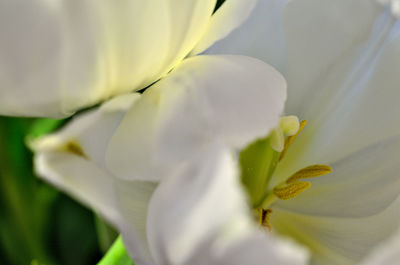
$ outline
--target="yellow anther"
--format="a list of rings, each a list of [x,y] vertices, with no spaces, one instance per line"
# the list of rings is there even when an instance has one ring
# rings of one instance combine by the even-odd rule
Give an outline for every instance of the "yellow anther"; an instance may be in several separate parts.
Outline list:
[[[285,136],[291,136],[295,135],[298,131],[300,127],[300,123],[298,117],[296,116],[285,116],[280,119],[280,127],[282,130]]]
[[[90,159],[89,158],[85,153],[83,150],[82,146],[77,142],[75,141],[70,141],[60,147],[60,151],[62,151],[70,153],[81,157],[86,159]]]
[[[272,213],[273,212],[272,209],[266,209],[259,208],[259,226],[262,227],[268,228],[269,231],[273,230],[272,229],[272,227],[270,223],[270,216]]]
[[[293,183],[299,180],[310,178],[319,177],[328,174],[332,172],[332,168],[330,166],[326,165],[317,165],[319,164],[315,165],[309,166],[298,171],[289,178],[286,182],[288,184]]]
[[[271,148],[278,152],[282,152],[283,148],[284,150],[285,139],[284,134],[281,128],[279,127],[278,127],[271,132],[270,137],[270,144]]]
[[[311,182],[297,182],[281,187],[275,187],[273,190],[274,193],[279,199],[283,200],[287,200],[296,197],[311,186]]]
[[[307,123],[307,122],[308,121],[304,120],[300,122],[298,131],[294,135],[287,137],[286,141],[285,141],[283,150],[282,151],[280,156],[279,161],[282,160],[286,153],[288,149],[295,139],[300,133],[303,129]]]

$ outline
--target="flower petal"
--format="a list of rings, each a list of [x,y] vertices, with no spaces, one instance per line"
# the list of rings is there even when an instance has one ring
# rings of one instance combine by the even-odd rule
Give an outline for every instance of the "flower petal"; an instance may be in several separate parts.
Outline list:
[[[157,183],[141,181],[137,181],[123,180],[115,177],[114,182],[115,192],[117,199],[119,212],[123,221],[118,227],[119,231],[122,235],[125,246],[130,256],[137,265],[150,265],[154,264],[153,258],[150,253],[146,231],[148,208],[152,194],[157,186]]]
[[[285,35],[283,21],[283,11],[288,1],[286,0],[258,0],[245,21],[238,27],[206,49],[204,53],[209,54],[235,54],[244,55],[260,59],[270,64],[276,68],[282,73],[285,73],[286,57],[286,50]],[[226,1],[227,4],[231,1]]]
[[[138,94],[122,96],[111,101],[96,110],[83,115],[79,116],[65,128],[59,132],[52,135],[46,136],[30,144],[35,152],[35,165],[37,173],[45,179],[69,194],[98,211],[108,220],[114,224],[118,224],[120,217],[115,206],[117,205],[113,185],[112,176],[104,168],[104,155],[107,144],[111,136],[119,124],[128,108],[139,98]]]
[[[400,107],[398,100],[400,93],[398,86],[400,79],[397,70],[400,66],[400,22],[392,23],[392,17],[382,17],[389,20],[390,26],[383,43],[367,70],[366,74],[357,85],[348,88],[335,105],[326,104],[316,111],[317,115],[323,113],[323,119],[310,120],[305,129],[296,140],[292,146],[276,172],[277,176],[287,177],[294,172],[309,165],[318,163],[332,166],[333,174],[312,181],[314,187],[298,199],[305,198],[306,194],[317,194],[317,185],[321,184],[321,193],[323,190],[327,198],[341,200],[334,202],[336,206],[317,211],[327,214],[331,209],[333,215],[337,215],[339,209],[342,214],[353,216],[371,214],[385,208],[399,193],[398,168],[395,158],[399,156],[400,148],[399,142],[400,128]],[[345,201],[351,193],[359,189],[360,191],[359,199],[351,200],[359,208],[350,214],[351,203]],[[371,203],[365,204],[361,204],[362,199]],[[307,211],[316,211],[313,207]],[[319,203],[325,203],[323,198]],[[312,205],[319,205],[315,201]],[[376,196],[379,191],[382,195]],[[370,201],[370,197],[376,200]]]
[[[62,11],[61,4],[48,1],[5,0],[0,2],[0,33],[2,37],[0,53],[0,114],[5,115],[44,116],[64,116],[71,113],[63,109],[62,94],[60,81],[66,76],[70,85],[76,86],[82,89],[79,100],[80,104],[86,104],[91,100],[84,87],[93,85],[91,79],[95,73],[95,49],[86,49],[93,44],[93,32],[90,26],[91,22],[89,18],[82,16],[82,12],[77,12],[74,16],[75,21],[80,27],[69,30],[63,27],[63,18],[68,15],[68,8]],[[75,69],[64,69],[68,73],[61,77],[64,59],[74,65]],[[82,10],[85,10],[85,5],[82,5]],[[64,58],[70,51],[70,56]]]
[[[202,52],[208,48],[216,42],[224,38],[234,30],[246,20],[252,11],[255,7],[257,0],[249,0],[245,1],[241,0],[226,0],[222,5],[213,15],[208,27],[208,29],[205,34],[192,51],[191,54],[198,54]],[[230,54],[227,52],[222,52],[221,54]]]
[[[254,230],[253,233],[250,233],[240,240],[235,241],[222,248],[218,244],[219,242],[210,241],[205,243],[202,248],[197,249],[196,253],[187,264],[194,265],[208,264],[217,265],[224,265],[228,264],[235,265],[295,265],[308,264],[308,255],[307,251],[291,241],[265,234],[264,231]],[[216,247],[217,251],[210,251],[210,246]]]
[[[371,254],[367,256],[361,264],[362,265],[398,265],[400,258],[400,229],[396,233],[373,250]]]
[[[147,228],[150,246],[157,264],[183,264],[191,256],[202,241],[219,230],[233,220],[240,220],[247,217],[247,209],[245,197],[238,182],[237,169],[233,159],[233,153],[216,149],[208,152],[202,157],[182,167],[175,176],[170,176],[164,180],[154,194],[149,207],[148,224]]]
[[[400,195],[400,167],[398,159],[400,155],[400,136],[372,145],[342,159],[329,164],[334,171],[328,175],[308,180],[313,184],[310,188],[292,200],[277,202],[280,207],[296,212],[321,216],[346,217],[355,217],[366,216],[376,214],[382,211],[392,203]]]
[[[398,229],[399,225],[400,211],[398,211],[400,204],[399,198],[388,208],[380,214],[363,218],[322,217],[298,214],[286,211],[276,207],[271,217],[271,222],[273,229],[280,234],[286,235],[290,236],[310,248],[313,254],[311,262],[313,264],[335,265],[338,264],[356,264],[368,255],[374,247],[378,245],[381,241],[386,239]]]
[[[263,230],[258,230],[250,218],[250,214],[243,191],[239,182],[237,164],[232,153],[220,148],[216,145],[196,159],[187,163],[175,175],[165,179],[156,190],[149,206],[148,229],[149,240],[152,252],[158,264],[214,264],[305,264],[306,253],[292,244],[268,237]]]
[[[186,1],[176,0],[149,0],[145,1],[137,0],[126,0],[117,2],[109,0],[105,2],[90,1],[99,14],[99,21],[103,29],[101,39],[106,45],[106,55],[105,60],[109,61],[105,73],[109,82],[106,89],[112,89],[121,92],[144,88],[157,80],[166,73],[185,57],[205,32],[215,5],[215,0],[190,0]]]
[[[183,64],[165,78],[148,89],[144,94],[142,98],[128,113],[110,143],[107,156],[108,167],[118,176],[127,179],[148,180],[159,180],[165,174],[167,169],[173,169],[183,161],[195,155],[203,150],[215,139],[219,139],[228,146],[234,148],[240,148],[256,138],[266,135],[278,122],[285,98],[285,81],[277,71],[259,61],[248,57],[234,56],[200,56],[185,60]]]
[[[0,113],[4,115],[47,116],[57,117],[70,115],[78,109],[92,105],[116,95],[143,88],[156,81],[185,57],[205,32],[215,5],[215,0],[168,0],[101,1],[89,0],[76,1],[16,0],[5,0],[0,3],[0,33],[2,37],[2,47],[0,53]]]
[[[328,98],[331,103],[334,96],[339,94],[341,85],[345,78],[350,78],[358,59],[368,52],[367,42],[369,38],[375,21],[382,12],[382,8],[375,1],[354,0],[356,1],[339,0],[334,2],[327,0],[301,0],[289,2],[285,10],[284,18],[287,48],[287,78],[290,89],[290,95],[286,109],[288,113],[294,113],[303,118],[312,119],[304,114],[309,113],[310,105],[322,104],[322,102],[315,102],[318,95],[324,96],[324,105]],[[320,114],[313,111],[312,114]]]

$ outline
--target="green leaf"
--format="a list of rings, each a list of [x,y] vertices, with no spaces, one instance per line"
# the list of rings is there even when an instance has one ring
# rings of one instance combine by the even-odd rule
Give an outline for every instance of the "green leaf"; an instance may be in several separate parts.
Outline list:
[[[120,235],[113,244],[106,254],[102,259],[97,265],[134,265],[133,261],[132,261],[127,253],[121,237]]]
[[[95,215],[95,221],[98,240],[100,249],[104,253],[109,249],[112,244],[116,239],[118,237],[118,233],[109,225],[98,215]]]
[[[40,119],[36,119],[33,123],[27,135],[27,140],[29,141],[37,139],[37,138],[50,133],[54,131],[60,127],[68,121],[68,119],[49,119],[44,118]]]

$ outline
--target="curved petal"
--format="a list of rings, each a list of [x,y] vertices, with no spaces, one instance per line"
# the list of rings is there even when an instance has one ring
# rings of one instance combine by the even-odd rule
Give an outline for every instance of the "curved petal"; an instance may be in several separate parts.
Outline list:
[[[262,62],[248,57],[236,56],[200,56],[188,59],[179,67],[162,80],[151,87],[145,92],[142,98],[128,113],[110,143],[107,155],[108,166],[114,174],[125,179],[158,180],[165,174],[167,169],[172,170],[183,161],[195,155],[203,150],[217,138],[231,148],[241,148],[258,137],[265,136],[277,124],[285,98],[285,81],[277,71]]]
[[[31,145],[35,153],[35,165],[37,173],[46,180],[86,204],[92,207],[115,225],[120,222],[120,217],[116,207],[117,204],[112,176],[104,168],[104,157],[107,144],[111,136],[114,132],[128,109],[139,97],[138,93],[130,95],[122,96],[111,101],[96,110],[83,115],[79,116],[65,128],[59,132],[52,135],[46,136],[35,141]]]
[[[361,264],[362,265],[398,265],[400,258],[400,230],[398,230],[391,238],[385,241],[373,250],[371,254],[367,256]]]
[[[285,177],[297,170],[316,163],[331,164],[372,145],[387,141],[391,138],[400,135],[400,106],[397,101],[400,96],[398,85],[400,78],[397,70],[400,66],[400,20],[394,23],[390,15],[385,13],[373,34],[384,33],[383,43],[378,44],[379,48],[374,54],[374,59],[364,66],[365,73],[354,83],[341,93],[341,87],[337,89],[338,94],[331,100],[324,100],[329,104],[309,104],[310,110],[309,116],[301,117],[309,119],[306,127],[291,147],[285,158],[282,162],[277,172],[279,176]],[[383,32],[380,27],[385,20],[388,24]],[[316,96],[315,101],[323,102]],[[336,90],[332,88],[332,94]]]
[[[237,222],[246,222],[247,210],[245,197],[238,182],[237,169],[233,156],[230,152],[216,148],[211,150],[193,161],[188,163],[180,168],[175,176],[170,176],[163,181],[155,192],[150,203],[149,209],[147,231],[152,252],[157,264],[185,264],[187,259],[195,252],[197,247],[207,238],[215,233],[220,232],[224,226],[228,229],[230,223]],[[241,233],[235,229],[232,233]],[[241,224],[237,229],[243,229]]]
[[[63,116],[70,115],[77,109],[95,104],[112,96],[143,88],[155,81],[165,74],[187,55],[204,33],[207,28],[216,0],[194,0],[182,1],[178,0],[118,1],[105,1],[85,0],[79,1],[15,0],[5,0],[0,3],[0,33],[2,37],[2,45],[0,53],[0,101],[0,113],[4,115],[49,116]]]
[[[219,40],[205,50],[204,54],[237,54],[244,55],[260,59],[278,69],[281,73],[285,73],[286,65],[286,50],[285,35],[283,21],[283,12],[288,0],[258,0],[245,21],[241,25]],[[227,4],[231,1],[226,1]]]
[[[254,9],[258,0],[249,0],[245,1],[241,0],[226,0],[222,5],[213,15],[208,27],[208,29],[204,35],[196,45],[194,49],[191,52],[191,54],[198,54],[206,50],[216,42],[223,39],[243,23],[248,17]],[[224,51],[219,53],[212,53],[215,54],[231,54]]]
[[[290,243],[273,238],[268,237],[264,231],[256,229],[255,223],[252,222],[243,191],[238,180],[237,164],[232,153],[216,146],[185,165],[174,175],[164,180],[155,192],[150,204],[147,229],[152,252],[158,264],[213,264],[304,264],[307,256],[305,251]]]
[[[311,264],[335,265],[338,264],[357,264],[370,253],[373,248],[393,234],[398,229],[399,225],[400,211],[398,210],[400,206],[400,200],[397,200],[381,214],[363,218],[318,217],[318,216],[305,215],[288,212],[276,207],[271,216],[271,222],[273,229],[280,234],[291,236],[312,250],[312,257]]]
[[[96,54],[95,49],[90,49],[94,44],[94,33],[91,27],[91,17],[82,16],[82,12],[77,12],[74,18],[79,27],[69,31],[68,28],[64,28],[63,18],[68,15],[69,9],[62,10],[60,1],[50,3],[50,1],[2,0],[0,4],[0,34],[2,39],[0,53],[0,114],[5,115],[36,116],[63,116],[71,113],[63,109],[62,90],[62,78],[67,77],[70,85],[79,87],[83,91],[78,95],[83,97],[78,101],[82,104],[87,104],[91,100],[85,91],[84,86],[93,86],[91,79],[95,76]],[[69,61],[76,68],[70,69],[70,75],[63,75],[64,59]],[[62,58],[70,52],[70,57]],[[85,10],[84,3],[81,9]]]
[[[217,242],[210,240],[204,244],[202,248],[197,249],[197,253],[190,260],[187,264],[194,265],[208,264],[213,265],[224,265],[228,264],[233,265],[295,265],[308,264],[308,255],[307,251],[290,241],[267,235],[263,231],[255,230],[251,233],[250,233],[240,240],[233,242],[221,249]],[[217,249],[217,251],[210,251],[210,246],[214,245]]]
[[[310,179],[312,186],[307,190],[294,199],[286,201],[278,201],[279,207],[295,212],[321,216],[344,217],[356,217],[372,215],[376,214],[382,211],[392,203],[400,195],[400,167],[398,159],[400,156],[400,136],[389,139],[363,149],[330,164],[333,169],[331,174],[313,179]]]
[[[328,99],[331,103],[339,96],[340,92],[347,91],[346,82],[357,80],[357,64],[365,68],[369,68],[369,62],[361,62],[365,59],[369,60],[369,56],[374,52],[374,48],[367,44],[376,40],[369,40],[375,22],[379,15],[383,14],[381,6],[375,1],[356,0],[352,1],[340,0],[334,2],[327,0],[299,0],[290,1],[285,9],[284,18],[284,27],[286,35],[287,51],[287,72],[286,76],[290,88],[288,102],[286,109],[288,113],[299,115],[303,118],[312,119],[312,115],[322,114],[310,110],[313,105],[324,105]],[[377,30],[383,32],[383,26]],[[320,107],[317,111],[321,111]]]
[[[133,261],[138,265],[153,265],[154,263],[153,258],[150,253],[147,235],[146,232],[148,209],[151,197],[158,183],[139,181],[122,180],[116,177],[114,180],[115,193],[117,198],[118,208],[120,214],[123,221],[118,227],[119,231],[121,234],[126,248]]]
[[[160,78],[185,57],[205,32],[215,5],[216,0],[191,0],[187,1],[175,0],[151,0],[145,1],[137,0],[133,1],[127,0],[117,2],[109,0],[104,2],[92,0],[91,3],[94,9],[98,11],[103,35],[100,36],[105,45],[106,54],[104,59],[107,63],[105,71],[108,84],[105,88],[119,93],[146,87]]]

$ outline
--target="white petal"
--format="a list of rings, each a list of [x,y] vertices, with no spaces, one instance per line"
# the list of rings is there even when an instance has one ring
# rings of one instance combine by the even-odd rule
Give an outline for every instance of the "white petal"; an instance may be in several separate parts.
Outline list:
[[[124,221],[118,227],[119,231],[122,235],[125,246],[132,260],[138,265],[152,265],[154,262],[149,249],[146,231],[146,225],[148,212],[148,208],[151,197],[157,184],[152,182],[136,181],[128,181],[115,178],[114,183],[120,214]]]
[[[310,188],[292,200],[284,201],[279,201],[278,205],[283,208],[296,212],[314,215],[340,217],[355,217],[366,216],[376,214],[382,211],[392,203],[400,195],[400,167],[398,158],[400,157],[400,137],[396,137],[368,147],[348,156],[342,158],[329,164],[334,170],[331,174],[308,180],[313,184]]]
[[[258,230],[254,230],[253,233],[250,233],[240,240],[233,242],[221,249],[216,242],[211,241],[204,244],[202,248],[198,249],[194,256],[187,264],[194,265],[208,264],[213,265],[224,265],[228,264],[233,265],[293,265],[308,264],[308,254],[306,250],[293,242],[265,234],[265,231]],[[216,247],[218,249],[213,251],[212,247]]]
[[[95,0],[70,1],[24,0],[2,0],[0,4],[0,33],[2,37],[0,56],[0,113],[4,115],[47,116],[63,116],[70,115],[79,108],[90,106],[108,98],[122,93],[143,88],[157,80],[184,58],[206,31],[216,0],[192,0],[182,1],[178,0],[118,1],[109,0],[100,2]]]
[[[94,85],[91,79],[95,76],[96,51],[92,48],[94,39],[90,16],[83,16],[86,7],[83,3],[74,16],[74,21],[79,27],[68,27],[63,21],[68,16],[74,5],[66,4],[63,10],[60,3],[50,3],[50,1],[2,0],[0,4],[0,34],[2,39],[0,49],[0,114],[5,115],[46,116],[56,117],[68,115],[71,110],[63,109],[63,85],[68,85],[69,90],[76,88],[82,90],[75,98],[79,104],[85,105],[91,103],[90,95],[85,87]],[[72,69],[68,63],[74,64]],[[66,84],[64,78],[68,79]]]
[[[108,220],[114,224],[118,224],[120,218],[116,208],[116,200],[112,177],[104,168],[104,157],[107,144],[111,136],[119,124],[128,108],[139,98],[138,93],[117,98],[95,110],[78,117],[59,132],[39,139],[31,144],[35,152],[35,164],[36,170],[40,176],[74,197],[98,211]]]
[[[188,258],[195,253],[197,248],[208,238],[223,231],[228,236],[235,237],[248,229],[249,223],[248,217],[249,215],[244,194],[239,184],[237,172],[237,165],[234,161],[233,155],[228,151],[216,149],[211,150],[193,161],[186,163],[174,176],[170,176],[163,181],[155,192],[150,203],[147,228],[150,246],[154,257],[158,264],[185,264]],[[236,222],[245,223],[243,225],[229,227]]]
[[[208,27],[208,30],[190,54],[197,54],[202,52],[218,41],[225,38],[228,35],[245,21],[251,13],[255,7],[257,0],[226,0],[222,5],[213,15]],[[225,51],[219,54],[230,54]]]
[[[396,200],[392,205],[379,215],[363,218],[320,217],[316,216],[298,214],[284,211],[278,208],[274,208],[271,218],[273,230],[281,234],[290,236],[310,248],[313,254],[311,264],[321,265],[352,264],[356,264],[369,254],[374,247],[378,245],[381,241],[386,239],[398,229],[399,225],[400,211],[399,212],[400,200]]]
[[[269,237],[265,231],[257,229],[251,218],[243,191],[238,181],[237,165],[231,153],[216,147],[198,158],[182,167],[177,175],[171,176],[162,182],[152,198],[149,210],[148,232],[151,249],[158,264],[185,264],[189,265],[204,264],[216,265],[221,264],[305,264],[307,253],[302,249],[292,243]]]
[[[296,140],[283,160],[277,173],[282,177],[286,177],[295,171],[312,164],[333,164],[372,145],[382,143],[400,135],[400,107],[398,100],[400,93],[398,86],[400,79],[397,70],[400,66],[400,24],[398,20],[394,25],[390,14],[384,14],[371,35],[382,33],[383,38],[368,65],[361,64],[361,71],[357,79],[345,86],[336,87],[338,95],[334,94],[336,81],[331,80],[330,86],[323,89],[324,93],[329,91],[334,97],[323,100],[317,96],[310,99],[308,114],[299,118],[306,118],[309,122],[305,129]],[[375,41],[371,39],[369,45],[374,46]],[[386,23],[387,27],[382,30],[381,26]],[[314,100],[321,103],[314,104]],[[397,151],[392,149],[392,153]]]
[[[265,136],[277,123],[282,110],[285,97],[285,82],[281,75],[272,68],[260,61],[248,57],[234,56],[200,56],[185,60],[183,64],[162,80],[154,85],[145,92],[141,100],[129,112],[111,140],[107,156],[108,166],[117,176],[128,179],[158,180],[165,174],[167,169],[173,169],[183,161],[203,150],[215,139],[219,139],[226,145],[233,148],[241,148],[258,137]]]
[[[361,264],[362,265],[398,265],[400,260],[400,230],[398,230],[391,238],[387,240],[374,249],[371,254],[367,256]]]
[[[281,73],[285,73],[286,57],[286,47],[283,20],[283,10],[288,0],[258,0],[255,7],[251,11],[248,17],[243,23],[224,38],[216,42],[204,52],[207,54],[239,54],[257,58],[266,62],[278,69]]]
[[[326,105],[326,100],[332,102],[334,98],[342,90],[346,91],[347,88],[339,88],[344,79],[350,78],[358,59],[368,52],[368,47],[364,47],[370,36],[373,25],[378,16],[383,10],[375,1],[356,0],[352,1],[342,0],[335,1],[325,0],[299,0],[290,1],[285,9],[284,20],[287,49],[287,78],[290,90],[286,109],[288,113],[299,115],[303,118],[312,119],[304,113],[309,110],[311,105]],[[363,67],[368,67],[368,62],[364,62]],[[317,98],[321,94],[324,98]],[[311,114],[316,114],[314,110]]]
[[[92,0],[93,8],[98,11],[103,33],[101,41],[105,43],[106,54],[104,60],[108,61],[105,71],[108,81],[107,89],[112,89],[120,92],[143,88],[152,83],[168,72],[178,62],[184,58],[205,32],[215,5],[215,0],[191,0],[187,1],[177,0],[149,0],[145,1],[137,0],[126,0],[117,2],[110,0],[101,2]]]

